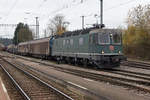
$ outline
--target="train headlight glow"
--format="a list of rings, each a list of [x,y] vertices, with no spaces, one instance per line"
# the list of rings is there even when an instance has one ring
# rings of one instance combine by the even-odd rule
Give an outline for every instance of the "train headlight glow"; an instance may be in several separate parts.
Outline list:
[[[121,54],[121,51],[119,51],[119,54]]]
[[[113,35],[114,34],[110,34],[111,38]]]
[[[104,53],[103,49],[101,53],[104,54],[105,52]]]

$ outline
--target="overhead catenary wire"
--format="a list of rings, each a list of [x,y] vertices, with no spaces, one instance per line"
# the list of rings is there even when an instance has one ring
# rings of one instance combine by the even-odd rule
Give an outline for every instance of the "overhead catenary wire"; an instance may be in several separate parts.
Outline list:
[[[64,10],[67,9],[71,8],[71,5],[73,7],[74,6],[78,6],[78,5],[83,3],[89,0],[79,0],[77,4],[73,5],[74,2],[75,4],[77,1],[78,0],[74,0],[71,2],[72,4],[68,5],[70,4],[66,4],[62,6],[62,7],[55,10],[51,12],[51,13],[46,16],[49,16],[51,14],[55,14]],[[109,8],[104,9],[104,11],[113,10],[111,9],[117,8],[121,6],[127,5],[128,4],[132,2],[135,2],[137,0],[129,0],[129,1],[115,5]],[[87,15],[86,16],[86,17],[90,17],[95,15],[95,13],[91,13]]]
[[[129,1],[115,5],[109,8],[104,9],[104,12],[106,12],[115,8],[117,8],[128,4],[134,2],[138,0],[129,0]],[[92,17],[96,15],[98,15],[94,13],[91,13],[85,17]],[[99,17],[100,17],[100,16],[99,15]]]
[[[128,0],[128,1],[121,3],[106,9],[104,9],[104,12],[106,12],[115,8],[117,8],[128,4],[136,1],[137,0]],[[92,13],[89,14],[84,17],[88,17],[86,18],[91,17],[95,17],[96,19],[96,24],[97,22],[98,24],[98,19],[97,18],[100,18],[100,16],[98,16],[98,14],[92,12]],[[88,24],[89,25],[94,25],[92,24]],[[97,13],[99,13],[98,11]],[[96,16],[97,16],[98,17],[96,17]],[[87,25],[87,24],[86,24],[86,25]]]
[[[38,5],[38,9],[39,7],[40,9],[47,0],[43,0],[39,6]]]
[[[109,8],[104,9],[104,11],[107,11],[112,9],[117,8],[121,6],[123,6],[136,1],[137,0],[129,0],[129,1],[115,5]],[[64,10],[65,9],[69,8],[69,5],[67,5],[63,6],[63,7],[53,11],[52,14],[55,13],[57,13]],[[78,6],[78,5],[86,2],[87,1],[89,0],[81,0],[75,5],[71,5],[74,6]],[[78,0],[73,0],[72,3],[74,3]],[[92,16],[92,14],[88,14],[90,15],[86,15],[88,16]],[[71,7],[70,6],[70,8],[71,8]]]
[[[42,16],[44,16],[49,17],[52,13],[53,15],[58,13],[64,10],[69,9],[73,7],[79,6],[79,5],[84,3],[88,1],[89,0],[72,0],[72,2],[68,4],[65,4],[59,8],[55,10],[54,10],[48,14],[46,15],[41,16],[44,18],[41,19],[45,19],[45,17]]]
[[[126,1],[126,2],[115,5],[109,8],[103,9],[106,11],[111,10],[115,8],[119,8],[118,7],[126,5],[133,2],[138,1],[136,0],[128,0],[130,1]]]
[[[57,9],[49,13],[48,12],[44,14],[45,13],[41,14],[38,12],[35,14],[39,14],[40,20],[46,19],[45,18],[45,17],[48,18],[49,18],[50,15],[52,15],[62,12],[64,10],[69,9],[75,7],[76,7],[80,4],[86,3],[84,2],[89,0],[72,0],[72,2],[64,4],[64,5],[61,6],[63,7],[60,7]],[[104,9],[105,13],[107,11],[113,10],[111,9],[122,7],[120,6],[125,6],[130,3],[137,1],[138,0],[127,0],[129,1],[125,1],[119,4],[117,4],[111,7]],[[45,7],[45,4],[47,4],[48,0],[42,0],[44,1],[40,0],[42,1],[37,5],[38,10],[41,9],[40,11],[42,12],[46,12],[41,8]],[[19,0],[16,0],[12,6],[9,8],[11,9],[7,15],[7,18],[4,18],[5,20],[3,21],[7,22],[5,21],[6,19],[7,20],[10,15],[16,6],[16,5],[18,1]],[[93,16],[97,13],[90,13],[90,11],[88,15],[84,15],[84,16],[89,17],[95,17]],[[44,16],[44,19],[43,17]]]
[[[39,10],[43,7],[44,3],[48,2],[46,1],[48,0],[42,0],[40,4],[38,5],[36,10]]]
[[[29,16],[34,15],[34,17],[37,17],[38,15],[38,18],[40,13],[41,15],[41,9],[43,6],[45,2],[46,4],[47,0],[42,0],[39,5],[38,5],[36,9],[33,10],[35,11],[25,11],[25,13],[31,15]],[[38,12],[38,13],[37,14],[37,12]]]
[[[9,16],[15,7],[17,3],[19,0],[15,0],[15,1],[11,7],[10,8],[6,16],[5,17],[4,21],[3,19],[4,23],[7,21],[7,20]]]
[[[63,9],[68,9],[73,7],[78,6],[81,4],[85,3],[87,0],[74,0],[69,4],[64,4],[62,8],[51,13],[55,13],[65,10]]]
[[[60,8],[57,9],[53,11],[49,14],[47,15],[54,14],[55,14],[62,11],[66,9],[70,9],[71,7],[75,7],[79,5],[80,4],[86,3],[84,2],[89,0],[73,0],[71,6],[69,4],[65,5]],[[123,6],[136,1],[137,0],[131,0],[118,4],[106,9],[103,10],[106,11],[116,8],[117,8],[121,6]],[[91,13],[87,15],[83,15],[86,17],[93,17],[97,14],[95,13]],[[75,2],[76,4],[77,5],[73,5]],[[77,1],[79,3],[76,3]],[[49,17],[49,16],[48,15],[48,17]],[[100,16],[99,15],[99,17],[100,17]]]

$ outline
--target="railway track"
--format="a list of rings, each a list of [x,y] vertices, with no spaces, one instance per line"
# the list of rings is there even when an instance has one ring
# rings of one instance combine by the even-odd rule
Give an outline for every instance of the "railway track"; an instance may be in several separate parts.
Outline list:
[[[108,70],[98,69],[94,70],[96,69],[91,69],[89,70],[93,70],[97,71],[98,70],[102,72],[105,72],[117,74],[125,76],[129,76],[130,77],[142,79],[150,81],[150,74],[146,74],[137,72],[129,71],[121,69],[116,69]],[[33,60],[25,59],[23,57],[24,60],[33,61],[37,63],[41,63],[41,64],[48,65],[49,67],[49,65],[54,67],[57,68],[59,67],[57,65],[55,66],[51,64],[42,63],[43,62]],[[88,69],[89,69],[89,68],[88,67]],[[21,58],[21,59],[22,59],[22,58]]]
[[[135,72],[129,71],[118,69],[114,69],[110,71],[109,72],[109,73],[111,73],[125,76],[134,78],[138,78],[138,79],[150,81],[150,74],[147,74]],[[103,70],[104,72],[108,72],[108,71],[107,70]]]
[[[5,90],[8,90],[6,91],[8,94],[9,98],[11,98],[13,100],[24,100],[24,99],[17,89],[12,82],[5,72],[4,72],[2,68],[0,66],[0,75],[2,81],[3,81],[2,85],[3,83],[5,87]]]
[[[150,70],[150,64],[148,63],[141,62],[133,61],[125,61],[121,63],[121,65],[134,68],[143,69]],[[31,58],[28,59],[27,57],[27,59],[23,57],[19,56],[16,57],[19,58],[30,61],[32,61],[39,63],[42,63],[40,61],[34,60]],[[8,55],[4,56],[2,57],[7,57]],[[9,57],[11,57],[10,55]],[[12,58],[13,58],[13,57],[12,56]],[[31,59],[32,59],[33,60],[31,60]]]
[[[108,83],[109,82],[111,84],[115,85],[124,86],[129,88],[138,90],[143,91],[147,93],[150,93],[150,79],[149,77],[150,75],[148,74],[137,73],[131,72],[120,70],[115,70],[111,71],[105,70],[101,70],[101,72],[106,72],[107,74],[102,74],[83,71],[82,70],[70,69],[65,68],[56,66],[54,65],[49,65],[47,66],[52,67],[59,71],[71,74],[85,78],[91,79],[93,80],[100,81]],[[31,69],[39,72],[43,73],[45,72],[34,68],[30,66],[24,65]],[[124,77],[119,77],[115,75],[114,74],[123,75],[127,77],[126,78]],[[114,75],[107,75],[109,74],[107,73],[114,73],[112,74]],[[133,78],[137,78],[138,79],[133,79]],[[43,64],[46,65],[48,64]],[[19,64],[18,62],[17,64]],[[46,72],[45,74],[47,74]],[[131,78],[128,78],[129,77]]]
[[[120,64],[122,65],[135,68],[143,69],[150,70],[150,63],[141,62],[135,61],[131,61],[127,60],[129,61],[125,61]],[[19,58],[27,60],[32,61],[39,63],[41,63],[41,62],[34,60],[29,60],[32,58],[27,59],[23,57],[17,56]],[[7,57],[8,55],[4,56],[2,57]],[[9,57],[11,57],[10,55]]]
[[[121,69],[115,69],[111,71],[105,70],[99,70],[100,72],[104,72],[114,74],[112,75],[98,74],[84,71],[80,70],[71,69],[67,69],[62,67],[59,67],[56,65],[57,66],[49,64],[40,62],[40,61],[31,60],[24,58],[20,57],[18,58],[24,59],[30,61],[31,61],[42,64],[47,65],[47,66],[55,68],[56,70],[71,74],[72,74],[82,77],[92,79],[98,81],[109,82],[111,84],[122,86],[123,86],[134,89],[150,93],[150,74],[147,74],[130,71],[126,71]],[[27,66],[34,70],[41,72],[42,71],[29,67],[31,66]],[[121,75],[125,77],[119,77],[121,76],[117,77],[119,76],[116,77],[116,75]],[[136,79],[133,79],[134,78]]]
[[[135,68],[143,69],[150,70],[150,64],[148,63],[141,62],[133,61],[126,61],[120,64],[122,65]]]
[[[50,85],[29,73],[21,69],[16,66],[10,64],[3,60],[2,62],[2,60],[0,61],[1,65],[0,65],[2,68],[7,74],[12,81],[15,86],[16,86],[18,90],[24,98],[24,99],[29,100],[42,100],[40,99],[49,100],[75,100],[73,99],[67,95],[63,93],[55,88],[51,86]]]
[[[150,93],[150,82],[146,81],[134,80],[131,79],[118,77],[104,74],[99,74],[88,72],[83,71],[79,70],[69,69],[65,70],[67,69],[63,70],[65,69],[57,69],[60,71],[67,73],[76,75],[81,77],[90,79],[102,82],[106,82],[106,83],[110,82],[108,83],[115,85],[123,86],[131,88],[138,89],[138,90]]]

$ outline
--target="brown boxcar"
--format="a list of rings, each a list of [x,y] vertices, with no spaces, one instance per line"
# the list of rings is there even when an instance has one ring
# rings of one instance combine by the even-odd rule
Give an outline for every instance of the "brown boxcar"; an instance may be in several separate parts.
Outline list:
[[[4,49],[7,51],[11,53],[17,54],[18,53],[17,50],[17,46],[13,45],[15,44],[11,44],[9,45]]]
[[[27,42],[20,43],[18,46],[18,52],[22,54],[23,55],[29,55],[27,54],[32,55],[38,57],[45,57],[49,56],[49,38],[41,38],[43,39],[39,39]]]
[[[45,38],[41,39],[32,41],[30,41],[29,46],[30,50],[29,51],[30,54],[34,55],[38,55],[45,56],[49,55],[49,38]]]
[[[22,42],[24,43],[20,43],[18,46],[18,52],[22,55],[27,55],[29,50],[28,44],[29,46],[28,42]]]
[[[4,45],[0,43],[0,51],[3,51],[5,47]]]

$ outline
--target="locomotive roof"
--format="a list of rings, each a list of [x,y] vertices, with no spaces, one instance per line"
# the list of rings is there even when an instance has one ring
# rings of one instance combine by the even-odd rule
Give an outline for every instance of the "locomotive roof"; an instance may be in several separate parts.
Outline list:
[[[95,33],[110,33],[114,34],[117,33],[121,33],[121,30],[119,29],[97,29],[90,31],[90,34]]]
[[[80,30],[72,31],[65,32],[61,35],[56,35],[55,38],[63,37],[76,36],[74,35],[86,34],[99,33],[113,33],[111,34],[115,33],[119,33],[122,31],[118,29],[102,29],[94,27],[95,28],[89,28]]]
[[[81,34],[88,34],[91,30],[96,29],[98,28],[94,27],[91,27],[93,28],[80,29],[82,30],[69,31],[65,32],[61,35],[57,35],[55,36],[56,38],[63,37],[73,36]]]

